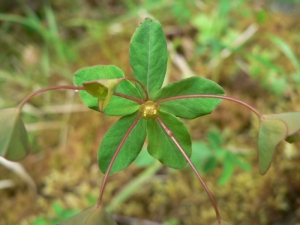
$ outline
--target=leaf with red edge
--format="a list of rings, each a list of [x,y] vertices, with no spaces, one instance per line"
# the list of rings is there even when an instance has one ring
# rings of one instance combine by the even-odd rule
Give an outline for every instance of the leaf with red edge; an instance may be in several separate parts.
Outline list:
[[[0,155],[9,160],[14,161],[18,161],[24,158],[28,153],[30,148],[29,141],[26,129],[22,120],[20,116],[20,108],[9,108],[0,110]]]
[[[65,221],[59,224],[60,225],[117,225],[117,224],[105,210],[103,207],[101,207],[93,206],[83,211],[76,215],[71,217]]]
[[[258,146],[259,162],[260,170],[261,174],[265,174],[269,168],[271,164],[276,148],[281,141],[285,139],[289,140],[289,138],[293,138],[297,137],[297,133],[300,129],[300,112],[291,112],[287,113],[267,115],[263,115],[261,118],[261,121],[258,139]]]

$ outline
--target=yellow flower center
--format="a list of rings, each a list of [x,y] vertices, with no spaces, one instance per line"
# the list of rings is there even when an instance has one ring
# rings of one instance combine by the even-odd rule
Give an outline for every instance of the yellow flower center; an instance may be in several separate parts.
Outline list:
[[[147,101],[147,102],[141,105],[139,109],[140,114],[141,113],[143,118],[148,119],[153,119],[157,117],[159,112],[160,108],[159,104],[156,103],[152,101]]]

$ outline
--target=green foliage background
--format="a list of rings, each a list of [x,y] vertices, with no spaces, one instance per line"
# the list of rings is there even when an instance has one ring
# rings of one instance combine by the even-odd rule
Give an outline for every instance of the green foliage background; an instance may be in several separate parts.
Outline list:
[[[72,83],[74,72],[85,66],[100,65],[117,65],[128,76],[132,75],[128,57],[130,39],[136,27],[145,17],[150,15],[160,21],[167,36],[169,49],[169,64],[164,85],[194,75],[211,79],[225,88],[226,94],[248,102],[266,114],[288,111],[300,111],[299,100],[300,93],[299,32],[299,17],[300,7],[298,2],[226,0],[214,1],[179,0],[175,2],[146,0],[106,1],[87,0],[83,1],[39,1],[29,0],[22,5],[10,1],[9,5],[0,4],[0,108],[14,107],[27,95],[36,89],[52,85]],[[78,96],[72,91],[48,92],[35,98],[24,108],[23,117],[30,134],[32,149],[31,155],[21,162],[36,182],[39,191],[36,195],[17,175],[0,165],[0,179],[12,179],[16,185],[12,188],[0,190],[0,224],[51,224],[95,203],[102,178],[96,159],[97,149],[105,132],[118,118],[109,118],[87,109],[81,104]],[[269,173],[263,177],[259,176],[256,148],[258,121],[246,110],[225,101],[214,113],[209,116],[191,121],[185,121],[195,144],[201,142],[202,150],[213,145],[208,133],[216,129],[224,141],[217,145],[236,156],[246,165],[251,165],[250,171],[238,165],[231,169],[222,153],[206,155],[212,161],[199,160],[199,168],[209,171],[203,175],[216,199],[224,219],[240,225],[281,223],[289,225],[299,221],[300,165],[299,145],[282,144]],[[150,161],[145,168],[134,165],[110,178],[104,198],[110,212],[130,218],[139,218],[167,224],[182,224],[189,225],[210,223],[214,218],[214,212],[201,186],[188,167],[180,171],[168,170]],[[220,181],[226,169],[232,174],[224,183]]]

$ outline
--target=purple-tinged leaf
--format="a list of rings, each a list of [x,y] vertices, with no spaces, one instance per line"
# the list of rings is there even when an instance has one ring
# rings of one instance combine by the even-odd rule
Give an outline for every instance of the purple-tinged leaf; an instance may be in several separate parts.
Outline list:
[[[93,206],[83,211],[76,215],[71,217],[65,221],[59,224],[60,225],[117,225],[117,224],[105,210],[103,207],[101,207]]]
[[[12,161],[18,161],[24,158],[28,154],[30,147],[26,129],[22,120],[20,116],[20,108],[10,108],[8,109],[4,109],[0,110],[0,156]]]
[[[260,122],[261,122],[259,131],[258,142],[259,165],[261,174],[265,174],[269,168],[271,164],[275,151],[275,150],[278,145],[282,140],[291,138],[292,139],[297,138],[297,133],[300,129],[300,112],[291,112],[289,113],[276,114],[268,115],[263,115]]]

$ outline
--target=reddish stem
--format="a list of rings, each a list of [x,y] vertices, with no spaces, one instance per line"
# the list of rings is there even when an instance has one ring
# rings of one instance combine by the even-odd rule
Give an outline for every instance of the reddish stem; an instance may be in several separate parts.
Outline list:
[[[128,99],[136,102],[140,104],[142,104],[145,102],[143,100],[130,96],[120,93],[116,92],[114,92],[114,95]]]
[[[84,87],[80,86],[66,85],[62,85],[60,86],[53,86],[40,89],[32,93],[25,98],[18,106],[19,109],[23,109],[21,108],[33,97],[39,94],[47,91],[56,90],[68,89],[75,90],[85,90]],[[136,102],[140,104],[143,104],[144,102],[143,100],[133,97],[123,94],[115,92],[114,95],[128,99]]]
[[[102,184],[99,195],[97,203],[97,207],[100,207],[102,202],[103,195],[107,182],[108,177],[114,162],[121,149],[125,142],[127,138],[135,126],[138,122],[142,115],[140,113],[131,125],[121,141],[110,162],[106,171],[104,178],[102,182]]]
[[[173,134],[170,129],[168,129],[161,119],[158,116],[156,119],[166,132],[178,148],[189,164],[193,170],[197,177],[201,183],[206,192],[209,197],[212,204],[214,208],[219,225],[221,225],[221,217],[216,203],[209,189],[205,183],[203,179],[191,161],[188,156],[185,152],[181,146],[175,138]]]
[[[262,116],[262,114],[254,108],[248,104],[240,100],[230,97],[220,95],[206,94],[192,94],[190,95],[182,95],[178,96],[170,97],[156,101],[157,104],[169,101],[182,99],[189,98],[215,98],[228,100],[242,105],[246,107],[256,114],[260,119]]]
[[[75,90],[84,90],[84,88],[83,87],[79,87],[71,85],[63,85],[59,86],[54,86],[40,89],[32,93],[25,98],[18,106],[18,108],[22,109],[22,108],[26,103],[27,102],[33,97],[36,95],[47,91],[54,90],[68,89]]]
[[[143,84],[144,83],[142,83],[138,80],[134,78],[128,77],[120,79],[123,80],[130,80],[135,82],[139,84],[142,88],[146,96],[145,102],[146,101],[150,100],[149,99],[149,97],[147,89]]]

